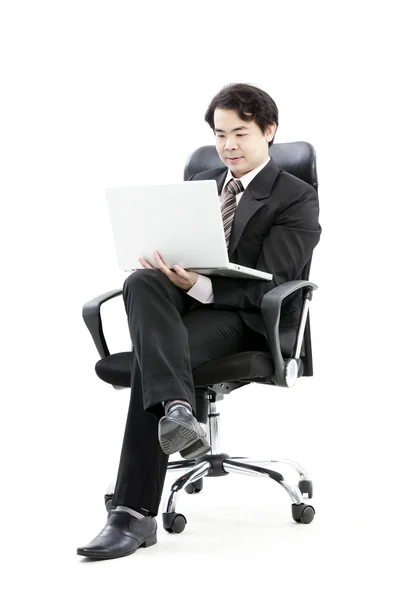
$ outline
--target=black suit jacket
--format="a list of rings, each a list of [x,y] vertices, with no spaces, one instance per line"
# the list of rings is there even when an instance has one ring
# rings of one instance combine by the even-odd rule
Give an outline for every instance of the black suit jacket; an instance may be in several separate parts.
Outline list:
[[[320,238],[321,230],[319,223],[319,206],[317,192],[312,186],[283,170],[279,169],[271,156],[266,166],[258,173],[245,190],[236,211],[229,240],[228,255],[231,262],[271,273],[273,277],[272,281],[238,279],[218,276],[209,276],[212,281],[215,309],[229,309],[238,311],[245,323],[254,331],[267,337],[264,322],[261,316],[261,302],[264,294],[284,282],[301,278],[302,272]],[[281,322],[281,330],[288,327],[294,331],[293,327],[298,324],[301,310],[301,290],[287,298],[282,305]],[[228,170],[228,168],[218,168],[194,175],[190,180],[216,180],[220,195]]]

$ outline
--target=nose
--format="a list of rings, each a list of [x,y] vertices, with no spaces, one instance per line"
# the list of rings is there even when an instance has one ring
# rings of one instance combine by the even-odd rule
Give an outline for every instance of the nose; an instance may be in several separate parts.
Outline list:
[[[229,152],[233,150],[238,148],[238,142],[233,137],[232,139],[226,138],[225,145],[225,150]]]

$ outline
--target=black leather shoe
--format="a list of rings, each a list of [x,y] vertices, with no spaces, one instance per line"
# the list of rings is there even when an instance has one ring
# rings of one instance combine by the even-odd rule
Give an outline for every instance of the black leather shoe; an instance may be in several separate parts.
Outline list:
[[[97,559],[108,559],[117,558],[129,555],[133,553],[140,547],[148,547],[157,543],[157,523],[154,517],[146,517],[142,519],[137,519],[128,513],[123,511],[111,510],[108,519],[107,523],[99,535],[88,544],[77,549],[77,554],[85,557]]]
[[[208,452],[211,447],[207,441],[205,431],[190,412],[183,407],[176,407],[165,416],[160,419],[158,430],[159,441],[162,449],[165,454],[170,454],[179,451],[182,457],[186,459],[194,458]]]

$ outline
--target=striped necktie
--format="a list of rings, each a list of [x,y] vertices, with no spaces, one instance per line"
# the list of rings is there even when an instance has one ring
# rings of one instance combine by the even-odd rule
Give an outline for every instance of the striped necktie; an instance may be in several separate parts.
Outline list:
[[[229,238],[236,210],[236,195],[245,190],[240,180],[231,179],[225,187],[222,194],[223,203],[221,209],[223,225],[227,247],[228,249],[229,242]]]

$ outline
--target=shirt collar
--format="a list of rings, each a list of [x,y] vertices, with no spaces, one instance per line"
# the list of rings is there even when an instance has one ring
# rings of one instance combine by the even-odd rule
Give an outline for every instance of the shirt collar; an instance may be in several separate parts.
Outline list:
[[[270,155],[267,160],[262,164],[258,167],[254,169],[240,178],[241,179],[238,179],[242,184],[245,191],[246,188],[254,178],[268,163],[270,159]],[[222,190],[223,190],[229,181],[234,178],[230,170],[228,168],[228,172]]]

